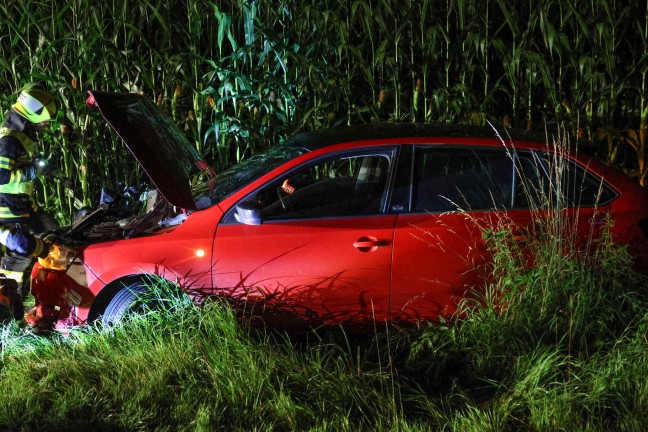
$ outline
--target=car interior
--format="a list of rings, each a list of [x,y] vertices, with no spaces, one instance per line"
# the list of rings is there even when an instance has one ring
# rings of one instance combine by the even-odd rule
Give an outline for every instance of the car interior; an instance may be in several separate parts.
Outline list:
[[[303,169],[264,189],[259,195],[259,201],[262,205],[263,220],[352,216],[379,213],[383,205],[390,165],[390,159],[382,154],[347,157],[320,163]]]

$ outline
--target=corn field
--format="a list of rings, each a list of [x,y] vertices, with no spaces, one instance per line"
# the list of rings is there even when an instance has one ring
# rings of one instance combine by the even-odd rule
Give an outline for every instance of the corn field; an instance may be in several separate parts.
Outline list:
[[[138,167],[114,136],[85,105],[86,89],[139,92],[156,101],[185,131],[206,160],[220,170],[299,131],[340,125],[381,121],[416,122],[486,123],[534,129],[563,125],[601,157],[620,166],[644,185],[648,184],[648,1],[644,0],[352,0],[163,0],[59,1],[5,0],[0,6],[0,107],[5,113],[24,84],[39,81],[56,96],[61,113],[41,146],[44,154],[73,180],[73,189],[66,191],[60,183],[43,183],[38,197],[46,207],[61,209],[60,219],[68,219],[76,207],[95,204],[101,185],[140,182]]]

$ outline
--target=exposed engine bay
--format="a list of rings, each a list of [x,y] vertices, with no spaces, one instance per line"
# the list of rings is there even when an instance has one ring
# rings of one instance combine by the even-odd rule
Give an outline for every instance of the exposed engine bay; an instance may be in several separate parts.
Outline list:
[[[180,224],[186,219],[186,213],[172,206],[154,189],[127,187],[122,186],[116,192],[106,188],[102,189],[99,206],[95,209],[86,207],[80,209],[75,215],[71,225],[62,227],[56,230],[58,241],[69,246],[80,246],[100,242],[137,237],[150,234],[160,230]]]

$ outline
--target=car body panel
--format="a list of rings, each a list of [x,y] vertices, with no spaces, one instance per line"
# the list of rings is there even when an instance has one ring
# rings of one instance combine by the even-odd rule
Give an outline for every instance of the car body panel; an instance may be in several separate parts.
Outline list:
[[[215,240],[214,263],[216,286],[226,297],[247,300],[250,304],[262,299],[266,308],[286,308],[296,313],[312,324],[358,324],[369,322],[374,318],[380,321],[389,319],[389,299],[393,233],[396,215],[353,218],[269,222],[258,226],[238,224],[223,224],[219,226]],[[366,241],[368,246],[354,245]]]
[[[455,312],[456,306],[465,291],[479,283],[484,263],[484,251],[480,228],[475,221],[460,213],[444,213],[428,214],[399,214],[395,233],[391,307],[393,320],[399,322],[417,322],[449,317]]]
[[[209,209],[193,213],[178,227],[162,231],[153,236],[93,244],[79,249],[78,255],[68,272],[41,270],[39,263],[35,264],[32,274],[31,289],[35,296],[48,304],[55,304],[73,315],[73,319],[64,319],[59,323],[59,327],[81,323],[96,318],[100,311],[93,314],[92,308],[103,291],[110,284],[118,284],[123,280],[134,275],[154,275],[168,280],[184,288],[208,289],[213,286],[211,266],[213,240],[218,220],[223,216],[220,208],[216,206]],[[70,291],[84,299],[81,304],[72,304],[62,295]],[[163,246],[158,243],[151,239],[163,239]],[[57,290],[50,289],[53,285],[61,288]],[[197,255],[199,251],[204,252],[202,256]]]

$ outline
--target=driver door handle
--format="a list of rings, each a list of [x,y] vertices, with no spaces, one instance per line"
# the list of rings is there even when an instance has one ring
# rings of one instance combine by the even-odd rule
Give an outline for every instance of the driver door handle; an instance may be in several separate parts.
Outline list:
[[[363,252],[366,252],[375,250],[379,247],[387,246],[390,245],[390,241],[386,240],[380,240],[372,236],[368,237],[361,237],[355,242],[353,244],[354,247]]]

